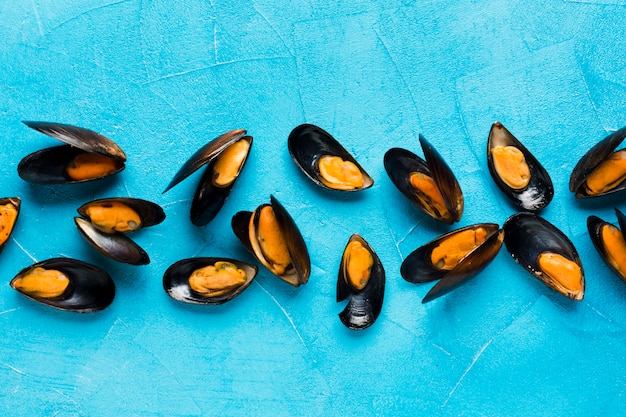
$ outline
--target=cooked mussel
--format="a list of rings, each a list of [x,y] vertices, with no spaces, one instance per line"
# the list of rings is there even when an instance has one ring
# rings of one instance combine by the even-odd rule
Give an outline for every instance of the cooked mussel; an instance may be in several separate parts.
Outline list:
[[[570,178],[569,187],[570,191],[574,192],[576,198],[582,198],[602,196],[626,189],[626,149],[614,151],[623,141],[626,136],[626,127],[621,129],[607,136],[588,151],[578,162],[572,172]]]
[[[190,217],[193,224],[197,226],[202,226],[207,224],[216,216],[228,197],[247,160],[253,140],[252,136],[246,136],[246,130],[239,129],[227,132],[208,143],[196,152],[192,156],[179,170],[163,192],[163,194],[206,164],[207,166],[202,177],[199,182],[191,205]]]
[[[626,230],[626,217],[621,211],[616,208],[615,212],[618,220],[619,228],[603,220],[596,216],[589,216],[587,220],[588,231],[591,239],[597,251],[610,269],[626,283],[626,242],[622,231]]]
[[[275,197],[270,196],[270,204],[264,204],[258,207],[254,212],[242,211],[237,213],[233,216],[231,224],[234,232],[237,237],[250,253],[275,275],[290,284],[297,287],[302,284],[306,284],[309,278],[311,268],[309,254],[303,238],[291,216]]]
[[[169,267],[163,277],[163,288],[169,296],[178,301],[194,304],[222,304],[234,298],[247,288],[252,282],[258,270],[256,266],[235,259],[208,257],[200,257],[180,260]]]
[[[17,197],[12,197],[8,198],[0,198],[0,252],[3,250],[13,230],[19,214],[21,205],[21,199]]]
[[[24,121],[27,126],[40,132],[66,143],[66,145],[52,147],[35,152],[23,158],[18,165],[18,173],[21,178],[29,182],[43,184],[79,183],[103,178],[121,171],[125,168],[126,155],[118,145],[109,139],[91,130],[69,125],[57,123]]]
[[[584,296],[585,283],[583,267],[575,247],[565,234],[546,220],[532,213],[522,212],[508,218],[503,227],[505,234],[504,242],[507,249],[515,261],[550,288],[572,299],[580,301]]]
[[[374,181],[347,150],[331,135],[319,127],[309,124],[302,124],[293,129],[288,138],[288,147],[290,154],[297,165],[308,178],[318,185],[328,189],[346,191],[357,191],[371,187]]]
[[[505,233],[497,225],[491,222],[467,226],[447,233],[429,242],[413,251],[401,264],[401,276],[406,280],[413,283],[423,283],[436,280],[440,280],[425,296],[421,303],[428,302],[448,293],[471,279],[494,259],[501,247]]]
[[[410,151],[400,148],[392,148],[385,153],[384,160],[385,170],[394,184],[406,198],[423,211],[434,219],[450,224],[461,219],[464,206],[463,194],[456,178],[441,156],[423,136],[419,134],[419,140],[425,157],[425,161]]]
[[[349,298],[349,302],[345,308],[339,315],[340,319],[345,326],[353,330],[359,330],[364,329],[372,325],[378,317],[382,308],[385,283],[385,272],[381,262],[376,253],[360,235],[354,234],[350,238],[344,250],[339,270],[337,284],[337,303]]]
[[[492,126],[489,135],[487,147],[487,153],[488,167],[491,175],[496,184],[502,191],[515,205],[524,210],[539,211],[549,204],[552,199],[554,192],[552,182],[546,170],[518,139],[514,136],[499,122],[495,122]]]
[[[35,264],[20,271],[10,282],[11,287],[31,299],[40,303],[63,310],[83,313],[99,311],[110,305],[114,298],[115,292],[115,284],[107,272],[93,265],[77,260],[69,258],[52,258]]]

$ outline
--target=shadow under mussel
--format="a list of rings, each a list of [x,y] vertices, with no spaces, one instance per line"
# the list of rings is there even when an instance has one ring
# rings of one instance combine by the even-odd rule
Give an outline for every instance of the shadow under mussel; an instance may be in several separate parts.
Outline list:
[[[401,275],[406,281],[414,283],[422,283],[439,280],[423,298],[422,303],[426,303],[446,294],[467,282],[488,265],[496,256],[502,245],[504,233],[496,223],[482,223],[458,229],[445,234],[416,249],[401,264]]]
[[[161,223],[165,218],[165,213],[159,205],[142,199],[119,197],[117,198],[108,198],[91,201],[78,208],[78,212],[83,217],[74,217],[75,223],[80,233],[90,245],[104,255],[119,262],[135,265],[144,265],[150,262],[148,254],[130,238],[125,233],[134,231]]]
[[[207,165],[196,189],[192,202],[190,213],[190,219],[195,226],[203,226],[209,223],[216,216],[228,197],[247,160],[253,140],[252,136],[246,136],[247,130],[240,129],[226,132],[205,145],[196,152],[192,156],[179,170],[163,192],[164,193],[182,181],[203,166]]]
[[[21,204],[21,199],[17,197],[0,198],[0,251],[1,253],[8,241],[16,223],[20,212]]]
[[[578,162],[572,172],[570,178],[569,187],[570,191],[575,193],[575,198],[585,198],[602,196],[620,191],[626,189],[626,149],[614,151],[623,141],[626,136],[626,127],[621,129],[607,136],[590,149]]]
[[[515,261],[548,287],[569,298],[579,301],[583,299],[585,287],[584,273],[581,261],[574,246],[567,236],[557,228],[546,220],[532,213],[523,212],[511,216],[506,221],[503,227],[505,234],[504,242],[507,249]]]
[[[449,167],[438,152],[423,136],[419,134],[419,140],[424,153],[425,161],[410,151],[400,148],[392,148],[385,153],[384,160],[385,169],[392,182],[405,197],[424,212],[436,220],[451,224],[460,220],[464,209],[464,199],[459,183]]]
[[[487,147],[487,158],[489,171],[495,183],[505,195],[520,209],[531,211],[539,211],[548,205],[553,197],[554,191],[552,182],[546,170],[519,140],[514,136],[499,122],[495,122],[492,126],[489,135]]]
[[[254,212],[244,211],[238,212],[233,216],[231,224],[234,233],[247,250],[272,273],[286,282],[296,287],[308,282],[311,269],[309,254],[303,238],[293,219],[276,198],[270,195],[270,204],[264,204],[258,207]]]
[[[96,266],[72,258],[52,258],[35,264],[20,271],[10,282],[11,287],[32,300],[48,306],[63,310],[82,313],[95,312],[103,309],[110,305],[115,295],[115,285],[108,273]]]
[[[339,270],[337,284],[337,303],[349,298],[348,304],[339,315],[340,319],[345,326],[353,330],[362,330],[372,325],[378,317],[381,311],[384,297],[385,279],[385,272],[382,264],[376,253],[360,235],[354,234],[350,238],[344,250]]]
[[[607,265],[622,281],[626,282],[626,242],[622,231],[626,230],[626,216],[620,211],[616,207],[615,212],[618,220],[619,228],[593,215],[588,217],[587,222],[588,231],[592,242],[603,260]]]
[[[302,124],[293,129],[288,138],[288,148],[291,156],[297,165],[307,177],[317,185],[327,189],[345,191],[357,191],[369,188],[373,185],[374,181],[347,150],[330,134],[317,126],[309,124]]]
[[[18,165],[18,174],[24,181],[40,184],[55,184],[78,183],[100,179],[119,172],[125,168],[126,156],[120,147],[111,140],[98,133],[87,129],[65,124],[45,122],[23,121],[27,126],[42,133],[66,143],[65,145],[51,147],[30,154],[23,158]]]
[[[198,257],[180,260],[169,267],[163,277],[163,288],[170,297],[178,301],[193,304],[215,305],[224,303],[236,297],[250,285],[257,274],[258,267],[235,259],[211,257]]]

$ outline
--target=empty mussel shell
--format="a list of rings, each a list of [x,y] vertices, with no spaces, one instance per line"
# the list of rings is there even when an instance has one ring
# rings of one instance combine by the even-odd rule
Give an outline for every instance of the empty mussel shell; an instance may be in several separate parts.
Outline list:
[[[565,234],[546,220],[532,213],[524,212],[510,216],[506,221],[503,227],[505,234],[504,242],[507,249],[515,261],[550,288],[568,297],[579,301],[583,299],[584,295],[585,284],[583,267],[575,247]]]
[[[487,147],[487,158],[489,171],[495,183],[505,195],[519,208],[530,211],[538,211],[547,206],[552,199],[554,191],[552,182],[546,170],[518,139],[514,136],[499,122],[495,122],[492,126],[489,135]]]
[[[283,206],[274,197],[270,195],[270,204],[264,204],[258,207],[254,212],[242,211],[234,215],[231,223],[234,233],[247,250],[258,260],[275,275],[290,284],[297,287],[308,282],[311,268],[308,250],[301,234],[292,218]]]
[[[169,267],[163,277],[163,287],[167,294],[174,299],[185,303],[214,305],[224,303],[234,298],[246,289],[252,282],[258,271],[257,267],[242,261],[227,258],[205,257],[198,257],[180,260]]]
[[[17,197],[11,197],[7,198],[0,198],[0,252],[4,249],[14,228],[16,222],[19,215],[21,204],[21,199]]]
[[[450,224],[460,220],[463,212],[464,202],[462,191],[454,175],[439,153],[434,148],[423,136],[419,134],[419,140],[425,156],[425,161],[410,151],[400,148],[392,148],[385,153],[384,160],[385,170],[394,184],[408,200],[434,219]]]
[[[609,268],[626,283],[626,243],[623,233],[626,227],[626,217],[621,211],[616,208],[615,212],[618,220],[619,228],[593,215],[588,217],[587,222],[588,231],[591,239],[596,249]]]
[[[125,168],[126,155],[118,145],[109,139],[91,130],[69,125],[57,123],[24,121],[24,124],[40,132],[66,143],[68,145],[56,146],[38,151],[24,157],[18,165],[18,173],[21,178],[29,182],[41,184],[52,184],[79,183],[103,178],[121,171]]]
[[[99,311],[110,305],[115,295],[115,284],[107,272],[93,265],[72,258],[52,258],[35,264],[20,271],[10,282],[11,287],[27,297],[42,304],[63,310],[83,313]]]
[[[626,189],[626,149],[613,152],[623,141],[626,136],[626,126],[606,137],[590,149],[578,162],[572,172],[570,178],[569,187],[570,191],[575,193],[575,198],[582,198],[602,196]]]
[[[242,170],[248,157],[253,140],[252,136],[246,136],[246,130],[240,129],[226,132],[213,140],[194,153],[191,157],[179,170],[163,192],[163,194],[203,166],[207,165],[204,173],[198,184],[191,206],[190,217],[193,224],[197,226],[207,225],[217,214],[225,202]]]
[[[302,124],[293,129],[288,138],[288,148],[291,156],[303,173],[317,185],[328,189],[346,191],[357,191],[369,188],[374,184],[373,180],[348,151],[329,133],[317,126],[309,124]]]
[[[344,250],[339,269],[337,284],[337,303],[349,298],[349,302],[345,308],[339,315],[340,319],[345,326],[353,330],[360,330],[371,326],[377,319],[381,311],[384,297],[385,279],[385,272],[382,264],[376,253],[360,235],[354,234],[350,238]]]
[[[141,228],[156,225],[162,222],[166,217],[163,209],[157,204],[143,199],[123,197],[116,197],[94,200],[86,203],[77,209],[78,213],[93,224],[97,228],[103,232],[108,233],[136,231]]]
[[[504,233],[496,223],[482,223],[464,227],[447,233],[429,242],[413,251],[401,264],[401,276],[407,281],[414,283],[422,283],[436,280],[440,280],[425,296],[421,303],[426,303],[446,294],[461,285],[467,282],[483,269],[495,258],[501,247],[504,237]]]

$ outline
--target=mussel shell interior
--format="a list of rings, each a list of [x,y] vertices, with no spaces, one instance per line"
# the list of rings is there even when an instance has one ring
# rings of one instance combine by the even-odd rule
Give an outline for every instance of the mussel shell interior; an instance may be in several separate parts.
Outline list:
[[[63,310],[84,313],[102,310],[111,304],[115,295],[115,286],[113,281],[106,271],[85,262],[69,258],[52,258],[35,264],[20,271],[11,282],[12,287],[15,280],[21,277],[34,268],[41,267],[48,270],[52,269],[61,271],[70,279],[70,286],[62,297],[51,299],[34,296],[18,291],[27,297],[42,304]]]
[[[90,245],[104,255],[119,262],[134,265],[145,265],[151,263],[148,254],[135,242],[123,233],[117,233],[111,234],[105,233],[94,227],[92,223],[80,217],[74,217],[75,223],[81,235]]]
[[[211,257],[199,257],[197,258],[190,258],[181,260],[171,265],[166,271],[163,277],[163,288],[170,297],[178,301],[194,304],[200,304],[215,305],[224,303],[234,298],[242,292],[251,284],[257,273],[258,269],[256,266],[235,259]],[[246,282],[229,293],[214,297],[205,297],[192,290],[189,285],[189,278],[196,269],[202,268],[214,264],[219,261],[223,261],[230,262],[246,272]]]
[[[21,199],[18,197],[10,197],[6,198],[0,198],[0,207],[5,205],[10,204],[17,210],[17,215],[14,223],[9,227],[11,228],[9,232],[6,240],[0,244],[0,251],[1,253],[8,242],[16,223],[19,216],[21,205]]]
[[[605,226],[612,225],[598,217],[593,215],[588,217],[587,222],[588,232],[594,246],[608,267],[619,277],[626,283],[626,271],[621,271],[616,268],[609,259],[609,255],[602,236],[602,231]],[[619,224],[619,228],[622,233],[626,224],[626,217],[622,212],[617,209],[615,209]]]
[[[356,191],[365,189],[371,187],[374,183],[374,181],[347,150],[331,135],[327,132],[319,127],[309,124],[302,124],[293,129],[288,138],[288,147],[290,154],[297,166],[301,169],[303,173],[317,185],[328,189],[335,190],[334,188],[329,187],[322,181],[320,172],[318,166],[319,159],[323,156],[337,156],[356,165],[363,176],[364,184],[358,188],[338,191]]]
[[[142,224],[141,228],[156,225],[164,221],[166,216],[163,209],[157,204],[143,199],[123,197],[117,197],[113,198],[107,198],[94,200],[84,204],[76,210],[82,216],[88,219],[87,210],[90,207],[94,205],[103,205],[109,203],[121,203],[133,209],[140,217]]]

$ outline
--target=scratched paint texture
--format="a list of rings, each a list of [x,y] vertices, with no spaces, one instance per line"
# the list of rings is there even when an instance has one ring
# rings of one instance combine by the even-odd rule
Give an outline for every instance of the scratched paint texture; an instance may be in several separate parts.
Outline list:
[[[613,206],[626,210],[623,195],[595,201],[576,201],[567,189],[568,176],[580,155],[609,132],[625,125],[626,85],[626,9],[623,1],[596,0],[480,1],[277,1],[273,0],[209,1],[14,0],[0,2],[0,105],[2,196],[21,196],[24,206],[15,231],[0,259],[0,406],[3,415],[93,416],[292,415],[430,415],[441,416],[616,415],[626,406],[626,286],[606,269],[587,236],[585,220],[591,213],[614,222]],[[549,291],[501,252],[487,269],[467,285],[425,306],[419,302],[432,285],[411,285],[398,276],[402,259],[418,246],[451,229],[427,219],[397,192],[383,170],[383,152],[396,145],[421,154],[416,136],[421,133],[435,145],[457,175],[466,198],[466,211],[458,227],[486,221],[501,223],[514,211],[489,178],[484,151],[489,126],[499,119],[540,158],[555,182],[555,199],[542,214],[569,235],[580,252],[587,277],[586,299],[578,304]],[[283,203],[303,232],[313,263],[309,284],[294,289],[262,269],[254,283],[234,301],[218,307],[187,306],[171,300],[161,288],[161,275],[172,262],[191,256],[227,256],[252,261],[230,230],[230,216],[269,201],[271,193]],[[118,176],[95,184],[72,186],[41,186],[24,183],[16,174],[17,163],[24,155],[57,142],[27,128],[20,120],[58,121],[94,129],[119,143],[129,156],[128,168]],[[16,272],[36,261],[58,256],[74,257],[102,266],[113,276],[118,290],[114,304],[100,313],[81,315],[53,310],[21,297],[7,285]],[[148,199],[165,207],[167,221],[135,235],[153,260],[148,266],[120,265],[97,254],[80,238],[73,223],[76,208],[90,199],[124,195]],[[197,229],[187,219],[198,173],[167,193],[161,193],[180,166],[195,150],[226,130],[245,127],[255,140],[249,161],[224,208],[211,224]],[[341,195],[316,188],[297,169],[285,148],[289,131],[302,122],[314,123],[333,133],[376,180],[374,187],[359,194]],[[334,301],[339,258],[349,236],[358,231],[377,251],[387,271],[385,302],[377,323],[361,333],[345,329],[336,315],[344,306]]]

